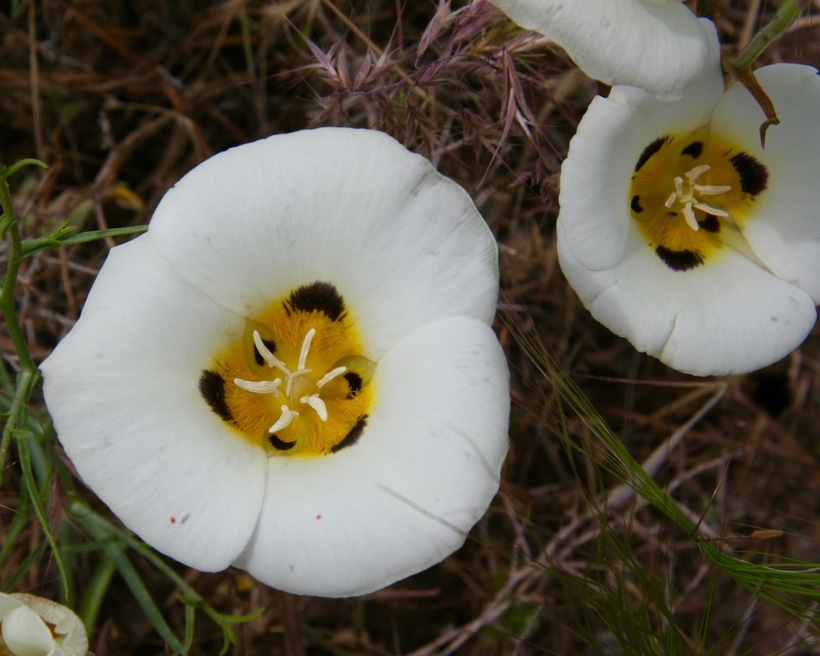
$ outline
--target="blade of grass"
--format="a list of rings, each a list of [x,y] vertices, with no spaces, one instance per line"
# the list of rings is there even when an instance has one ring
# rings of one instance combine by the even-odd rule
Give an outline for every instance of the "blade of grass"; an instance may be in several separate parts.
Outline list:
[[[147,225],[136,226],[89,231],[67,235],[61,234],[59,229],[54,234],[40,238],[22,241],[21,257],[27,257],[41,251],[52,248],[76,245],[107,238],[119,237],[140,234],[148,230]]]
[[[122,543],[117,534],[111,531],[109,523],[102,521],[95,513],[85,509],[81,504],[75,503],[72,506],[72,515],[100,544],[105,553],[127,585],[148,619],[162,639],[175,651],[184,654],[183,645],[169,627],[161,611],[151,596],[139,573],[131,562]]]
[[[590,444],[573,437],[568,429],[557,432],[564,435],[568,449],[583,454],[593,454],[601,466],[621,480],[668,518],[674,522],[696,542],[703,555],[735,581],[762,599],[776,604],[820,632],[820,617],[811,614],[810,605],[820,603],[820,564],[803,562],[780,563],[776,566],[755,564],[721,551],[713,543],[699,535],[697,528],[677,505],[632,456],[624,444],[611,430],[586,397],[535,337],[527,333],[513,315],[506,315],[504,320],[516,340],[526,352],[537,371],[552,384],[559,398],[589,430]],[[560,414],[567,416],[563,409]]]
[[[63,556],[61,548],[56,539],[49,524],[42,500],[43,495],[47,494],[48,487],[47,480],[42,492],[38,487],[32,466],[31,445],[32,438],[30,434],[17,432],[17,440],[18,454],[25,489],[51,550],[60,575],[63,601],[70,606],[72,602],[71,580],[67,563]]]
[[[99,613],[116,569],[114,561],[109,558],[102,558],[88,583],[87,588],[79,609],[78,614],[84,625],[88,634],[91,635],[96,625]],[[96,543],[96,550],[101,548],[101,543]]]

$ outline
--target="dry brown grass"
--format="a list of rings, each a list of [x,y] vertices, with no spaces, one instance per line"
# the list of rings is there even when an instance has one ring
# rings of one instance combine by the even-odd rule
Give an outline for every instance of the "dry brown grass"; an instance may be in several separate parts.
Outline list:
[[[700,525],[702,533],[759,562],[779,556],[820,563],[820,330],[787,359],[755,374],[724,380],[698,380],[676,373],[614,336],[590,317],[560,274],[554,243],[558,174],[570,138],[591,97],[604,89],[575,70],[563,54],[535,36],[517,30],[486,2],[307,0],[196,2],[69,0],[33,0],[0,17],[0,163],[34,156],[50,167],[18,177],[13,187],[27,237],[46,234],[71,215],[81,230],[147,223],[161,195],[185,172],[216,151],[268,135],[322,124],[380,128],[424,155],[469,191],[500,241],[502,283],[501,313],[537,339],[562,364],[639,461],[678,432],[674,446],[657,468],[657,478]],[[218,611],[237,614],[266,609],[240,628],[234,654],[616,654],[604,617],[645,609],[660,634],[674,624],[692,653],[809,655],[820,648],[805,626],[736,585],[705,562],[690,538],[631,495],[615,496],[606,522],[590,513],[589,498],[609,493],[618,482],[596,468],[594,458],[570,460],[554,430],[561,417],[554,392],[501,320],[497,329],[508,355],[512,378],[511,446],[500,494],[463,549],[437,567],[374,594],[350,601],[292,597],[255,583],[240,571],[209,574],[179,570]],[[42,253],[26,260],[20,277],[19,308],[32,353],[39,362],[71,327],[111,243],[96,243]],[[115,577],[91,642],[96,654],[165,654],[165,646]],[[789,34],[765,54],[762,60],[820,63],[820,10],[817,2]],[[722,38],[731,49],[745,42],[776,4],[771,0],[720,1]],[[184,611],[170,582],[144,566],[146,583],[178,635],[183,633]],[[46,549],[16,588],[57,598],[56,574]],[[20,487],[15,464],[8,465],[3,481],[0,535],[5,539]],[[198,620],[192,654],[217,654],[221,646],[221,631],[203,617]],[[34,520],[0,574],[2,584],[43,538]],[[91,552],[74,559],[80,595],[98,555]],[[783,530],[783,535],[767,540],[739,539],[757,529]],[[13,347],[0,333],[3,356],[14,365]],[[54,489],[52,517],[60,517],[60,489]],[[658,592],[647,600],[640,572]],[[662,616],[662,601],[674,610],[673,620]]]

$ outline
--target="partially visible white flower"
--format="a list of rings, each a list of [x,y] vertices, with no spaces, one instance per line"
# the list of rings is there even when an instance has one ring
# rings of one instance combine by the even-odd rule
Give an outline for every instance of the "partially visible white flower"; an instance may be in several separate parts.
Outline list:
[[[8,594],[0,593],[0,653],[15,656],[86,656],[88,644],[85,628],[77,615],[68,608],[55,602],[29,594],[21,593]]]
[[[562,169],[558,237],[560,263],[567,278],[594,317],[641,349],[679,370],[698,375],[742,373],[763,367],[785,356],[805,339],[816,319],[816,303],[820,302],[820,193],[816,165],[820,157],[820,79],[813,67],[786,64],[772,65],[756,71],[756,77],[773,102],[782,123],[768,129],[765,148],[760,145],[759,127],[766,117],[746,88],[736,83],[725,94],[718,59],[718,40],[713,36],[712,62],[679,101],[663,103],[635,87],[615,87],[607,99],[596,98],[581,122]]]
[[[112,250],[91,291],[78,323],[43,364],[45,398],[61,441],[83,479],[131,529],[163,553],[198,569],[214,571],[236,564],[271,586],[297,593],[348,597],[377,589],[437,563],[461,545],[498,490],[500,467],[506,452],[509,393],[505,357],[491,327],[498,291],[497,248],[491,233],[466,192],[388,136],[374,131],[328,128],[272,137],[223,152],[192,170],[162,199],[147,234]]]
[[[491,0],[521,26],[547,36],[561,46],[586,74],[605,83],[637,86],[666,100],[680,97],[683,87],[701,72],[707,60],[708,41],[694,14],[678,0]]]

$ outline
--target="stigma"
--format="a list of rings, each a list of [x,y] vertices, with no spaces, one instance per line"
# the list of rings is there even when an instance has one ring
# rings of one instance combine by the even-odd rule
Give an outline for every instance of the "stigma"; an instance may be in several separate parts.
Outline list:
[[[731,185],[704,185],[696,182],[700,176],[710,170],[711,166],[706,163],[693,168],[681,176],[675,176],[674,181],[675,189],[663,205],[669,210],[676,204],[681,204],[685,223],[694,231],[699,231],[699,225],[694,210],[698,209],[712,216],[728,217],[729,213],[724,210],[706,203],[702,200],[702,196],[713,196],[723,194],[731,190]]]
[[[294,419],[300,416],[301,412],[293,408],[306,406],[314,411],[322,423],[328,421],[328,411],[326,403],[321,397],[321,389],[332,380],[346,372],[347,368],[343,366],[336,367],[326,373],[317,382],[312,382],[308,376],[314,370],[307,367],[307,360],[316,329],[311,327],[303,339],[296,368],[292,371],[267,348],[258,331],[254,330],[253,335],[254,345],[267,367],[276,370],[279,376],[269,381],[250,381],[235,377],[233,382],[238,387],[248,392],[262,394],[271,394],[275,397],[279,397],[280,388],[284,382],[284,393],[288,402],[280,406],[280,416],[268,429],[269,434],[273,434],[289,426]]]

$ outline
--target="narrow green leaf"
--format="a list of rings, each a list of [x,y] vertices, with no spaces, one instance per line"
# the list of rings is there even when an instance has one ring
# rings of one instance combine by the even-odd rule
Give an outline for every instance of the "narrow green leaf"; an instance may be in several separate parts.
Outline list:
[[[122,544],[115,534],[109,530],[109,525],[103,521],[98,521],[98,517],[92,512],[78,512],[78,504],[74,504],[72,508],[74,517],[82,524],[95,539],[100,541],[107,557],[111,560],[145,614],[159,635],[175,651],[184,654],[183,645],[171,630],[159,608],[154,601],[136,569],[130,561]]]
[[[103,230],[87,231],[81,233],[62,236],[58,234],[59,230],[51,235],[35,239],[22,241],[22,257],[27,257],[41,251],[53,248],[82,244],[106,238],[112,238],[140,234],[148,230],[148,226],[142,225]]]
[[[52,532],[51,528],[48,523],[47,518],[42,502],[41,494],[36,482],[32,466],[32,461],[29,437],[22,438],[18,437],[17,442],[18,454],[25,488],[54,557],[55,563],[60,573],[63,600],[68,606],[72,604],[70,580],[66,563],[59,545]],[[45,486],[47,490],[47,481]]]
[[[0,167],[0,180],[5,180],[14,175],[17,171],[26,166],[36,166],[42,168],[48,168],[48,165],[38,159],[32,158],[26,158],[15,163],[7,167]]]

